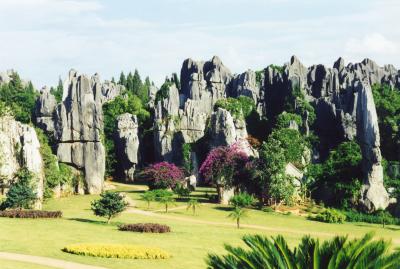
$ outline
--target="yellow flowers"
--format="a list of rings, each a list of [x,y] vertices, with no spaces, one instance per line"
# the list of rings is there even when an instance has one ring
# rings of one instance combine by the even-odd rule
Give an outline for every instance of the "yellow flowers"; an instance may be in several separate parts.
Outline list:
[[[62,250],[69,253],[78,255],[98,257],[111,258],[136,259],[166,259],[172,257],[169,253],[159,248],[153,247],[138,246],[134,245],[112,244],[73,244],[65,247]]]

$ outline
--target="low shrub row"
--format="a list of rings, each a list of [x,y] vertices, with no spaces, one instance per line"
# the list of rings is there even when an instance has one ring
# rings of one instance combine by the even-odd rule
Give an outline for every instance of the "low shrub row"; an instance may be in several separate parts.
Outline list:
[[[382,224],[382,222],[389,225],[400,225],[400,219],[393,216],[386,212],[378,212],[373,214],[369,214],[353,211],[345,211],[343,212],[346,216],[346,221],[351,222],[363,222],[377,224]]]
[[[17,210],[13,209],[15,210],[8,210],[0,211],[0,217],[19,218],[61,218],[62,216],[62,212],[60,211],[52,211],[32,210]]]
[[[311,219],[322,222],[333,223],[344,223],[344,222],[346,219],[346,215],[345,215],[339,211],[334,209],[327,209],[319,213],[314,217],[310,217]]]
[[[155,223],[138,223],[134,224],[125,224],[118,226],[119,230],[124,231],[138,232],[145,233],[167,233],[171,231],[170,227],[169,226]]]
[[[138,246],[134,245],[112,244],[74,244],[66,246],[61,250],[68,253],[86,256],[100,257],[107,258],[112,258],[135,259],[166,259],[172,257],[169,253],[161,249],[153,247]]]

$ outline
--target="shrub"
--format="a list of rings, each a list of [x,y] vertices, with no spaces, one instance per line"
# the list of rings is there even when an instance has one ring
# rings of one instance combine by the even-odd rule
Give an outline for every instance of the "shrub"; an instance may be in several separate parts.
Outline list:
[[[339,211],[334,209],[327,209],[323,211],[315,216],[314,219],[315,220],[323,222],[332,223],[344,223],[344,222],[346,219],[346,215],[345,215]]]
[[[156,190],[155,193],[156,201],[164,205],[165,207],[165,212],[168,213],[168,209],[169,205],[173,205],[175,203],[175,199],[173,197],[173,193],[169,191],[165,190]]]
[[[166,162],[161,162],[159,163],[153,164],[145,168],[139,176],[145,181],[146,181],[150,189],[166,189],[170,188],[174,189],[179,182],[183,184],[184,180],[184,174],[182,170],[173,164]]]
[[[170,227],[169,226],[155,223],[138,223],[134,224],[125,224],[118,226],[119,230],[124,231],[138,232],[145,233],[167,233],[171,231]]]
[[[11,208],[28,209],[32,208],[33,205],[37,199],[37,195],[34,191],[34,187],[32,185],[32,179],[34,175],[28,169],[24,167],[18,171],[16,175],[17,181],[12,184],[9,190],[6,195],[6,199],[1,205],[1,209]]]
[[[66,246],[61,250],[68,253],[86,256],[100,257],[107,258],[112,258],[135,259],[163,259],[170,258],[170,254],[163,250],[158,248],[132,245],[114,244],[74,244]]]
[[[91,207],[92,210],[96,216],[105,217],[107,218],[107,223],[109,223],[111,219],[112,218],[116,216],[120,213],[124,211],[128,205],[128,204],[125,200],[124,202],[124,197],[118,193],[114,192],[107,191],[99,195],[101,198],[92,202]]]
[[[214,108],[215,110],[219,108],[221,108],[225,109],[230,112],[233,117],[237,119],[238,119],[249,116],[251,112],[255,109],[255,105],[253,100],[250,98],[245,96],[241,96],[237,98],[233,98],[229,97],[226,99],[221,99],[216,102]]]
[[[191,192],[189,188],[182,186],[184,185],[178,184],[180,185],[177,185],[175,189],[174,188],[173,192],[178,195],[179,198],[188,197],[189,197]]]
[[[355,211],[342,211],[342,212],[346,217],[346,221],[351,222],[363,222],[375,224],[382,224],[384,219],[385,224],[392,225],[400,225],[400,219],[392,216],[388,213],[386,211],[384,216],[382,216],[382,212],[378,212],[370,214],[363,213]]]
[[[230,204],[235,207],[248,207],[252,206],[253,203],[254,205],[255,199],[255,198],[247,193],[240,193],[238,194],[233,196],[229,201]]]
[[[0,211],[0,217],[19,218],[61,218],[62,216],[62,212],[60,211],[51,211],[31,210],[7,210],[3,211]]]
[[[156,195],[154,191],[147,191],[141,195],[141,199],[147,202],[147,209],[151,208],[150,207],[150,203],[156,199]]]

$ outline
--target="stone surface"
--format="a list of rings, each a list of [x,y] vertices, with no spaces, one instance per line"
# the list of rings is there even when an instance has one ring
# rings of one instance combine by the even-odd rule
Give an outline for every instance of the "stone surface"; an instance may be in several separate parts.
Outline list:
[[[55,97],[50,93],[50,89],[47,87],[43,87],[40,91],[39,97],[36,101],[35,113],[35,117],[36,125],[40,128],[49,133],[54,133],[55,129],[54,125],[55,111],[57,104]]]
[[[63,101],[56,109],[55,137],[58,143],[57,148],[57,154],[59,161],[70,165],[81,171],[84,178],[85,192],[92,194],[101,192],[103,188],[105,165],[105,151],[101,139],[101,135],[103,131],[102,94],[102,87],[98,75],[95,75],[90,78],[85,75],[79,75],[75,70],[71,70],[68,77],[64,83]]]
[[[40,210],[43,197],[44,185],[44,178],[43,163],[40,151],[40,144],[34,128],[28,125],[16,121],[10,116],[5,116],[0,118],[0,179],[6,188],[8,188],[10,183],[20,168],[25,167],[34,174],[33,183],[38,200],[34,207]]]
[[[117,137],[116,142],[118,161],[121,165],[125,179],[128,181],[133,181],[135,169],[139,162],[139,152],[138,121],[137,116],[127,113],[120,115],[117,119]]]

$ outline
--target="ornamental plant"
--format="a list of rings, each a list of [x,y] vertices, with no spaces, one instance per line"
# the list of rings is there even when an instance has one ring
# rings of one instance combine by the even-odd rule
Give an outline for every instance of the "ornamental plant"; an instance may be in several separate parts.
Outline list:
[[[178,167],[173,164],[166,162],[159,162],[161,163],[156,163],[149,166],[144,169],[140,176],[144,181],[146,181],[150,189],[166,189],[170,188],[173,189],[179,184],[183,184],[184,180],[184,174],[182,170]]]
[[[242,169],[245,165],[249,159],[247,155],[237,142],[228,147],[222,146],[212,149],[202,164],[200,168],[200,173],[203,177],[206,182],[227,187],[233,187],[238,185],[239,178],[242,174]]]
[[[111,219],[115,217],[122,212],[127,208],[128,204],[124,199],[124,196],[116,192],[113,192],[107,191],[100,194],[100,199],[93,201],[91,205],[92,212],[97,216],[103,217],[107,218],[107,224],[109,224]]]

